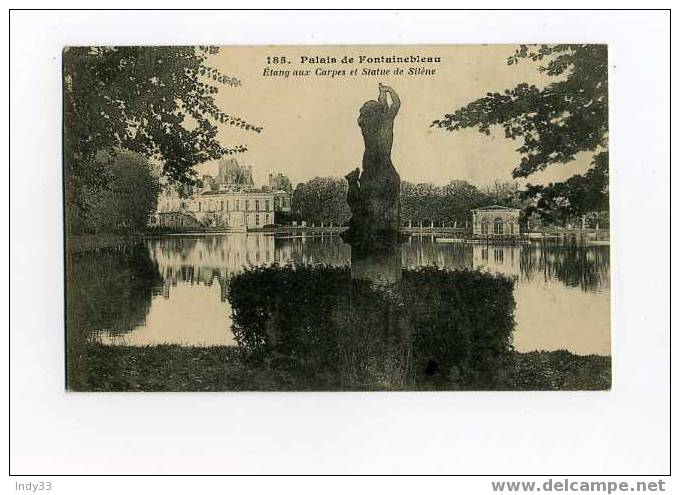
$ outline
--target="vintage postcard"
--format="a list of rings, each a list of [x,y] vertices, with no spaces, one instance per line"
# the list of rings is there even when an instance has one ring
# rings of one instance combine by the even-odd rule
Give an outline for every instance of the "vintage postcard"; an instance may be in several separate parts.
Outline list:
[[[128,46],[67,47],[63,51],[63,143],[66,288],[66,386],[71,391],[305,391],[608,390],[611,386],[608,115],[607,45],[206,46],[186,47]]]

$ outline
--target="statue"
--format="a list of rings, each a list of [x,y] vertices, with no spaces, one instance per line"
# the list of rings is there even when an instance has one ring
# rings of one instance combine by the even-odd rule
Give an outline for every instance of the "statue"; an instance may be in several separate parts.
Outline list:
[[[365,144],[361,174],[358,168],[345,176],[348,182],[347,201],[352,214],[348,229],[343,235],[343,239],[352,246],[352,258],[351,271],[353,279],[381,280],[391,283],[398,282],[401,278],[401,250],[399,244],[400,208],[400,178],[391,160],[391,151],[393,140],[393,125],[400,106],[400,99],[392,88],[379,84],[379,99],[368,101],[361,106],[358,122]],[[388,105],[388,94],[392,103]]]
[[[345,176],[348,181],[348,189],[347,200],[352,214],[347,235],[349,243],[383,241],[396,242],[399,228],[400,206],[400,178],[391,160],[391,151],[393,140],[393,123],[400,106],[400,101],[397,94],[392,88],[379,84],[379,96],[377,100],[369,100],[361,107],[358,122],[363,136],[365,147],[362,163],[362,172],[357,168]],[[388,106],[388,94],[392,104]]]

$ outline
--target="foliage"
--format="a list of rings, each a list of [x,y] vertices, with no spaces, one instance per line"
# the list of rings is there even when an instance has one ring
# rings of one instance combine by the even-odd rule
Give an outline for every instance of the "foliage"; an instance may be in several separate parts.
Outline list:
[[[551,183],[547,186],[529,184],[523,193],[523,197],[533,199],[533,204],[527,208],[527,214],[537,213],[541,219],[553,224],[563,224],[569,221],[586,215],[591,212],[607,211],[609,198],[608,193],[608,153],[603,152],[596,157],[592,168],[582,175],[575,175],[563,182]]]
[[[588,174],[569,183],[554,184],[540,189],[532,188],[531,192],[550,198],[562,198],[567,204],[566,210],[561,206],[562,214],[569,213],[570,208],[580,212],[593,207],[601,208],[607,204],[608,160],[608,94],[607,45],[584,45],[565,44],[561,45],[521,45],[507,61],[508,65],[514,65],[525,59],[542,63],[538,69],[556,80],[542,88],[524,83],[500,93],[491,93],[435,121],[432,125],[451,131],[474,127],[489,135],[492,126],[503,126],[506,138],[521,140],[518,150],[522,158],[513,172],[513,177],[526,177],[551,165],[571,162],[582,152],[594,153],[593,165]],[[591,181],[602,188],[585,187],[582,180]]]
[[[514,287],[512,280],[499,274],[495,275],[475,270],[442,270],[435,267],[425,267],[414,270],[403,270],[403,281],[409,325],[415,330],[413,350],[417,364],[416,369],[437,370],[445,377],[460,385],[479,389],[492,387],[498,378],[496,374],[511,347],[511,336],[515,325],[514,316],[515,302],[513,293]]]
[[[511,207],[522,207],[522,198],[519,186],[516,182],[511,182],[495,180],[494,182],[484,187],[482,191],[486,198],[489,204],[506,206]]]
[[[63,53],[64,98],[63,109],[64,140],[63,147],[67,216],[69,220],[90,206],[87,202],[88,196],[108,187],[110,177],[106,169],[95,162],[95,155],[101,151],[113,155],[122,150],[128,150],[161,161],[163,174],[172,181],[192,184],[195,179],[194,165],[230,153],[245,151],[244,146],[224,147],[217,141],[217,122],[257,132],[262,129],[217,108],[214,98],[218,90],[217,84],[238,87],[239,81],[207,65],[208,58],[219,50],[213,47],[68,47]]]
[[[94,167],[105,171],[109,178],[109,185],[104,189],[92,190],[81,198],[87,207],[79,211],[72,224],[73,231],[79,233],[100,233],[104,232],[123,233],[143,230],[146,226],[150,215],[155,209],[160,188],[158,180],[153,174],[149,162],[139,155],[131,152],[122,152],[112,156],[100,152],[94,162]]]
[[[309,224],[319,225],[322,221],[326,226],[332,223],[336,225],[343,225],[349,220],[351,213],[347,201],[347,183],[345,179],[330,177],[317,177],[304,183],[298,184],[293,194],[292,203],[292,211],[297,214]]]
[[[413,184],[402,180],[401,195],[401,214],[402,222],[407,223],[411,221],[414,226],[422,224],[428,226],[432,222],[440,226],[443,222],[448,226],[453,226],[454,222],[459,226],[463,226],[470,218],[470,210],[477,207],[497,204],[520,207],[521,202],[516,184],[497,182],[494,186],[481,190],[473,185],[461,180],[455,180],[444,186],[437,186],[427,183]]]
[[[499,360],[507,356],[514,324],[513,282],[505,277],[471,270],[452,271],[430,268],[404,270],[401,284],[380,284],[350,279],[349,267],[307,266],[274,266],[254,268],[231,278],[228,297],[233,313],[233,331],[245,359],[253,359],[268,366],[288,369],[292,377],[314,377],[322,389],[409,388],[420,382],[449,377],[453,372],[457,385],[474,388],[487,388],[493,385]]]
[[[287,226],[291,225],[294,221],[298,223],[303,219],[297,212],[292,211],[288,212],[280,211],[275,211],[274,216],[275,222],[274,220],[275,225],[280,226]]]
[[[498,204],[509,206],[524,207],[525,201],[521,198],[518,186],[514,183],[498,181],[492,185],[481,190],[467,181],[455,180],[444,186],[437,186],[431,183],[421,183],[415,184],[402,180],[400,194],[402,223],[407,224],[410,220],[414,226],[422,224],[428,227],[431,221],[440,226],[443,222],[452,227],[455,221],[458,226],[463,226],[470,217],[470,210],[477,207]],[[331,177],[317,178],[298,184],[293,195],[292,207],[294,219],[305,219],[309,224],[314,223],[318,226],[322,221],[327,226],[331,221],[335,225],[345,224],[351,215],[346,199],[347,183],[345,179]]]

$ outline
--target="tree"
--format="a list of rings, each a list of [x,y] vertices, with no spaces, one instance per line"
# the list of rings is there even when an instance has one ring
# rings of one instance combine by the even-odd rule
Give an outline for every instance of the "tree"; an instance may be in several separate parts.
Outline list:
[[[557,80],[543,88],[523,83],[501,93],[491,93],[435,121],[431,125],[452,131],[465,128],[476,128],[488,135],[492,126],[503,126],[507,138],[521,140],[522,144],[516,149],[522,156],[512,175],[516,178],[526,177],[551,165],[571,162],[579,153],[593,152],[592,167],[586,175],[580,177],[603,185],[608,183],[608,106],[607,45],[566,45],[521,45],[507,61],[508,65],[518,64],[523,58],[542,63],[538,69]],[[554,184],[540,189],[528,189],[543,194],[567,195],[564,199],[569,203],[580,200],[570,195],[579,189]],[[600,193],[607,196],[608,190],[602,189]],[[557,189],[549,194],[550,187]]]
[[[351,215],[347,200],[347,183],[345,179],[330,177],[317,177],[307,182],[298,184],[293,194],[292,203],[292,210],[304,220],[316,224],[330,224],[341,225],[348,221]]]
[[[607,153],[601,153],[595,158],[593,167],[583,175],[576,175],[563,182],[552,183],[547,186],[533,185],[528,185],[522,196],[535,200],[527,210],[529,214],[536,212],[542,220],[557,224],[563,224],[572,220],[583,217],[592,212],[608,211],[608,175],[606,171],[608,160]]]
[[[471,210],[475,208],[493,203],[483,191],[481,191],[475,186],[465,181],[459,180],[453,180],[446,187],[447,206],[450,218],[446,220],[452,222],[456,221],[458,225],[462,225],[471,218]]]
[[[511,207],[521,207],[521,194],[519,186],[516,182],[512,182],[495,180],[494,182],[483,188],[483,194],[489,199],[489,204],[493,204]]]
[[[440,224],[444,222],[451,225],[455,222],[462,224],[470,217],[470,209],[489,204],[489,200],[477,187],[464,181],[456,180],[445,186],[436,186],[430,183],[413,184],[402,180],[401,199],[401,215],[403,223],[410,221],[417,226],[422,222],[428,227],[431,221]]]
[[[130,152],[121,152],[113,156],[100,152],[95,160],[98,168],[106,169],[110,179],[108,187],[94,191],[85,198],[87,209],[81,210],[77,222],[74,226],[74,231],[91,233],[112,232],[122,233],[143,230],[146,226],[150,215],[156,207],[160,188],[158,180],[153,174],[149,162],[141,155]]]
[[[244,146],[223,147],[216,139],[218,122],[258,132],[262,129],[219,109],[213,99],[218,91],[217,85],[238,86],[241,82],[207,65],[208,58],[218,52],[217,47],[72,47],[64,50],[63,57],[64,92],[63,113],[63,150],[67,217],[70,221],[87,209],[87,197],[109,187],[111,177],[106,168],[95,162],[95,155],[102,150],[113,156],[121,150],[128,150],[162,162],[162,173],[171,181],[181,183],[194,183],[196,174],[192,168],[196,164],[228,154],[246,151]]]
[[[402,221],[410,221],[418,225],[422,222],[425,224],[435,221],[441,222],[442,200],[441,189],[430,183],[423,183],[413,184],[402,180],[401,187],[401,215]]]

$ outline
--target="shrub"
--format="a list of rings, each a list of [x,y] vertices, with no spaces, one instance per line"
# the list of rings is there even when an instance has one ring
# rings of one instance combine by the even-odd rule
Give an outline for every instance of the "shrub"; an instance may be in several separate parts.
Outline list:
[[[472,270],[443,270],[432,267],[403,271],[401,283],[381,284],[363,280],[351,280],[349,267],[287,265],[254,268],[232,277],[228,296],[233,312],[233,330],[244,357],[272,366],[285,367],[295,379],[303,376],[321,388],[345,387],[352,388],[403,388],[404,383],[413,385],[432,376],[448,379],[452,377],[463,386],[472,385],[483,388],[493,386],[498,365],[511,348],[511,337],[514,326],[513,282],[506,277]]]

